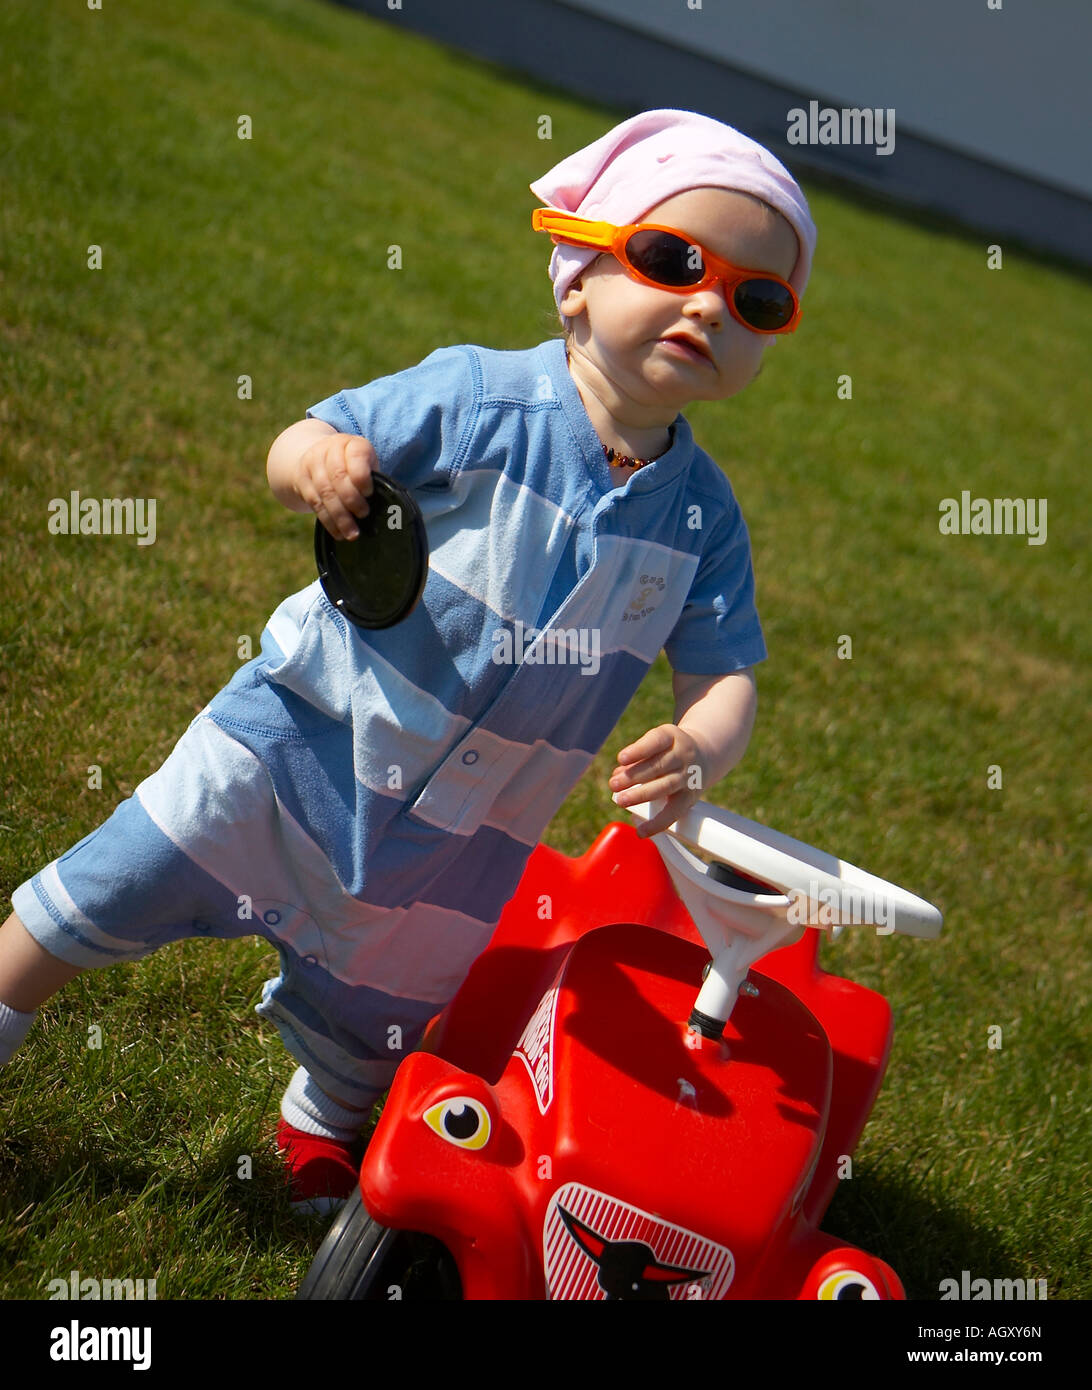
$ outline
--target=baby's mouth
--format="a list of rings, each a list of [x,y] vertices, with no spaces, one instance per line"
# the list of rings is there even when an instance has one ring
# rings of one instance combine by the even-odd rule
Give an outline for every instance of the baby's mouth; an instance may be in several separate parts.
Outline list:
[[[704,343],[697,339],[684,334],[671,334],[660,338],[659,342],[677,350],[691,360],[704,362],[715,366],[711,352]]]

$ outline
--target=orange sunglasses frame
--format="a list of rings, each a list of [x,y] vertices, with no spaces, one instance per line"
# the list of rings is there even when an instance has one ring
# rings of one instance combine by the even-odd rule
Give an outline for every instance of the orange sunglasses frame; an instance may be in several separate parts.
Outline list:
[[[535,208],[532,214],[533,230],[549,232],[555,242],[565,242],[608,252],[614,256],[632,278],[653,288],[681,294],[694,293],[720,281],[723,288],[726,302],[733,317],[750,331],[764,335],[794,332],[802,315],[798,297],[790,284],[775,273],[739,267],[711,253],[679,229],[659,224],[643,223],[620,226],[603,221],[582,218],[576,215],[550,208]],[[678,237],[701,252],[705,273],[700,281],[689,285],[668,285],[650,278],[631,263],[625,250],[630,236],[640,230],[662,231]],[[738,311],[734,302],[734,291],[741,284],[753,279],[772,281],[784,287],[792,298],[794,312],[788,323],[776,329],[760,329],[747,322]]]

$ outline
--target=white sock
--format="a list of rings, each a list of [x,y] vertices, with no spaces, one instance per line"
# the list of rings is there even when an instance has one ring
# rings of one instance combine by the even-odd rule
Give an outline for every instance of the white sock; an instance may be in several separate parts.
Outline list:
[[[37,1010],[26,1013],[19,1012],[0,1002],[0,1067],[5,1066],[24,1039],[36,1016]]]
[[[322,1091],[304,1067],[298,1067],[281,1101],[281,1114],[287,1123],[306,1133],[346,1141],[356,1138],[367,1119],[371,1109],[361,1110],[342,1107]]]

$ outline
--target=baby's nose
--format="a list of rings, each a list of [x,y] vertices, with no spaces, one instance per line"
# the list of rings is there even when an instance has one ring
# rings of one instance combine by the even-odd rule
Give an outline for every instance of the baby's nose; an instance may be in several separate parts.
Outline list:
[[[692,294],[687,302],[693,313],[699,314],[704,321],[715,326],[720,326],[729,312],[722,282],[718,281],[705,288]]]

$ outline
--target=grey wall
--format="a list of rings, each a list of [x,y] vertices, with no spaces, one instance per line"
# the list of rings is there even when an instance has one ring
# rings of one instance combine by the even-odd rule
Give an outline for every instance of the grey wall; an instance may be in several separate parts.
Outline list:
[[[1003,0],[1001,11],[989,10],[986,0],[700,0],[629,0],[400,0],[401,10],[382,0],[336,1],[615,109],[620,117],[655,107],[691,108],[725,121],[765,144],[805,181],[809,171],[824,174],[906,207],[941,215],[1006,248],[1015,243],[1092,266],[1092,160],[1087,153],[1089,122],[1079,99],[1092,84],[1086,73],[1092,35],[1092,0]],[[831,106],[895,107],[895,151],[885,156],[861,145],[789,144],[787,112],[812,100]]]
[[[1087,0],[1001,0],[1001,10],[989,10],[986,0],[708,0],[690,0],[702,8],[690,8],[687,0],[564,0],[568,4],[815,97],[833,99],[835,104],[895,108],[896,127],[1075,193],[1092,198],[1092,156],[1089,152],[1090,117],[1085,103],[1092,66],[1092,4]]]

